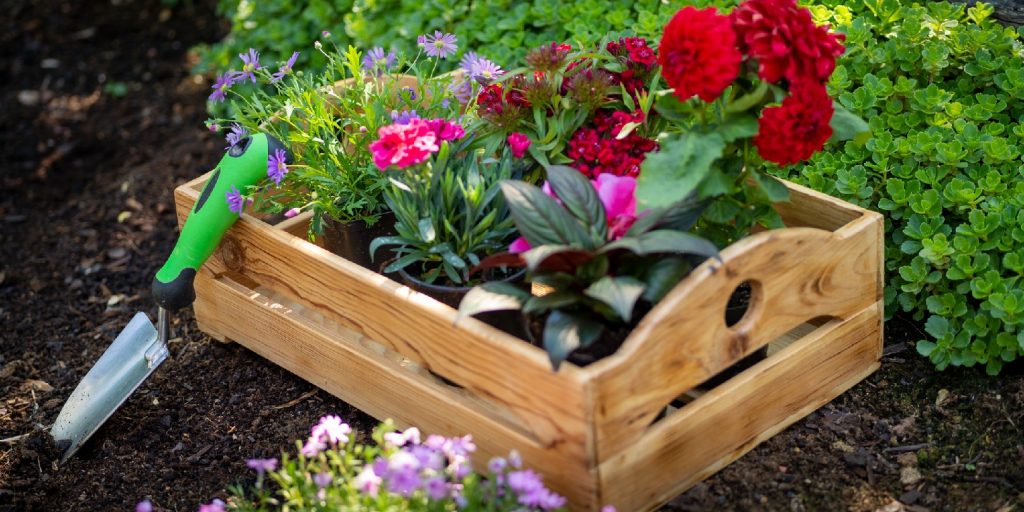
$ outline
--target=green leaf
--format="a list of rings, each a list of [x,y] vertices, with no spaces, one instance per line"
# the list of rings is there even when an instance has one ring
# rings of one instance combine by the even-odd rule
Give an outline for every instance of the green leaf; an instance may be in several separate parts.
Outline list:
[[[640,255],[645,255],[659,253],[671,253],[701,256],[706,258],[718,256],[718,249],[713,243],[696,235],[679,231],[663,229],[651,231],[637,237],[625,237],[605,245],[598,252],[602,254],[615,250],[625,249]]]
[[[930,356],[931,354],[937,347],[936,343],[929,341],[921,340],[917,342],[916,348],[919,354],[926,357]]]
[[[579,302],[581,297],[576,293],[566,290],[557,290],[542,296],[534,296],[528,299],[522,308],[523,313],[529,315],[541,314],[548,311],[566,307]]]
[[[759,127],[757,118],[751,115],[740,115],[730,117],[723,123],[717,127],[717,131],[725,142],[732,142],[738,139],[752,137],[758,134]]]
[[[396,272],[410,265],[411,264],[422,260],[428,253],[421,251],[416,251],[405,255],[388,265],[383,271],[385,273],[389,273]]]
[[[770,201],[774,202],[785,201],[789,201],[789,190],[782,182],[775,178],[760,172],[753,172],[755,179]]]
[[[593,244],[580,224],[552,198],[547,195],[539,188],[524,182],[512,180],[503,180],[500,185],[511,212],[512,217],[520,234],[534,247],[549,244],[581,246],[585,248],[592,248]]]
[[[640,209],[668,206],[686,198],[707,176],[716,160],[721,157],[726,143],[718,133],[705,134],[689,133],[663,141],[660,152],[649,154],[642,166],[642,170],[638,179],[636,195]]]
[[[643,282],[631,277],[615,277],[605,276],[588,287],[583,293],[587,296],[603,302],[611,307],[624,322],[631,323],[633,310],[638,299],[643,293],[646,286]]]
[[[834,105],[834,112],[830,122],[833,133],[830,141],[844,141],[851,140],[858,144],[864,144],[870,137],[870,128],[866,122],[858,116],[847,110],[835,102]]]
[[[556,371],[561,363],[567,358],[570,353],[578,348],[588,346],[598,339],[603,330],[602,324],[593,320],[581,316],[555,310],[549,315],[546,321],[543,336],[543,345],[549,356],[553,367]]]
[[[369,248],[369,252],[372,259],[375,255],[378,248],[385,245],[394,245],[407,244],[409,241],[402,237],[398,236],[381,236],[383,237],[378,237],[371,241]]]
[[[732,190],[734,186],[734,181],[721,170],[714,167],[700,184],[697,189],[699,197],[704,198],[711,198],[729,194]]]
[[[582,173],[575,169],[564,166],[552,166],[547,169],[547,176],[553,191],[562,202],[567,210],[589,228],[599,243],[607,239],[607,228],[606,211],[594,186]]]
[[[436,232],[431,218],[423,218],[419,220],[418,225],[419,234],[422,241],[428,243],[433,242],[436,238]]]
[[[648,270],[646,278],[646,288],[641,298],[655,305],[670,291],[692,270],[692,266],[682,258],[663,258],[654,262]]]
[[[463,317],[491,311],[510,310],[519,310],[532,296],[529,292],[511,284],[503,282],[488,282],[473,288],[466,294],[460,303],[457,316]]]

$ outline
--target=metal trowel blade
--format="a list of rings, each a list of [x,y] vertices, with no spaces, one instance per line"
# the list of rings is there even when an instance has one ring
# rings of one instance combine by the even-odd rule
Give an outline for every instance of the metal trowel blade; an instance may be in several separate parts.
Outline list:
[[[138,312],[110,345],[68,398],[51,429],[51,435],[58,446],[68,445],[60,461],[63,462],[76,452],[145,380],[168,355],[166,339],[160,339],[157,329],[144,313]]]

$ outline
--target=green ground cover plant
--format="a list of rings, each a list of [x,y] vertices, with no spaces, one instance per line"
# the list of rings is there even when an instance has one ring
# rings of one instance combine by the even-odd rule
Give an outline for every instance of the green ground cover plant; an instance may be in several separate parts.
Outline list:
[[[1024,177],[1020,147],[1024,134],[1024,65],[1020,32],[989,19],[993,9],[982,4],[969,8],[944,2],[910,6],[893,0],[871,0],[853,10],[839,4],[814,9],[819,21],[831,22],[846,34],[846,52],[828,84],[840,104],[869,121],[874,137],[864,146],[849,144],[819,154],[806,165],[781,171],[781,175],[886,215],[888,285],[885,297],[888,315],[901,312],[923,321],[928,337],[917,342],[917,350],[938,367],[984,365],[989,374],[998,374],[1004,364],[1024,354]]]

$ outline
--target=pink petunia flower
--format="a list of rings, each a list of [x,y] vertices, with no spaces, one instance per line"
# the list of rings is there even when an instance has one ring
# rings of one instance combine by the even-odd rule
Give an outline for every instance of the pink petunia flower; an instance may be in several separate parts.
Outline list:
[[[609,228],[609,238],[613,240],[622,238],[637,219],[635,193],[636,179],[629,176],[616,176],[612,174],[600,174],[593,182],[606,211]]]

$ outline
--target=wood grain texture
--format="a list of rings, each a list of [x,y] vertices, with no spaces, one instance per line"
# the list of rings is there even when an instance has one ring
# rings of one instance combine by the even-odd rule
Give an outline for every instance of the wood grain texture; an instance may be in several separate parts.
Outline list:
[[[579,510],[597,510],[605,502],[630,511],[650,508],[699,481],[845,390],[875,369],[881,352],[882,223],[879,215],[787,182],[793,202],[777,206],[789,228],[758,233],[724,250],[721,262],[707,262],[683,281],[643,320],[616,354],[583,369],[567,363],[556,374],[541,350],[472,319],[458,321],[452,309],[305,241],[307,214],[274,226],[244,214],[197,277],[196,317],[201,328],[218,339],[234,340],[372,415],[448,435],[472,433],[481,449],[478,461],[514,448]],[[765,344],[782,337],[789,342],[762,361],[651,426],[651,422],[667,403]],[[754,285],[752,304],[743,320],[730,328],[724,325],[724,308],[734,288],[746,280]],[[205,176],[176,189],[175,196],[180,223],[198,197]],[[437,376],[456,382],[461,389],[444,384]]]
[[[877,276],[880,272],[876,242],[882,219],[875,214],[864,214],[833,232],[804,226],[763,232],[741,240],[722,251],[721,261],[708,260],[685,279],[641,321],[617,353],[587,368],[599,406],[595,418],[597,458],[603,460],[631,446],[637,436],[670,401],[806,321],[821,316],[845,318],[882,299]],[[724,312],[732,291],[742,283],[751,282],[752,294],[749,310],[739,323],[730,327],[724,323]]]
[[[881,320],[882,302],[880,301],[845,320],[834,320],[706,394],[650,427],[630,448],[602,461],[599,470],[602,503],[613,504],[620,510],[640,511],[653,508],[721,469],[760,443],[834,398],[877,369],[881,351]]]

